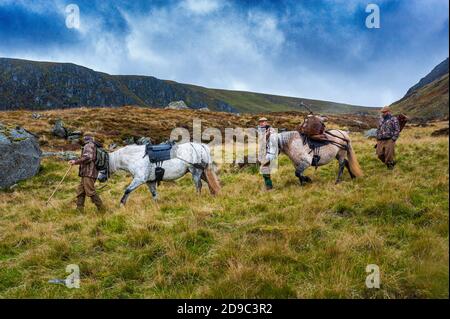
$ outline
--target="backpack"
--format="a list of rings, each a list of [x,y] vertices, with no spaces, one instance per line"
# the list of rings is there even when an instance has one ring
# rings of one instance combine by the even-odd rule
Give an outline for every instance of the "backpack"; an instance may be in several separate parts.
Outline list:
[[[96,155],[95,166],[98,171],[106,170],[108,167],[109,160],[109,156],[108,154],[103,148],[96,146]]]
[[[400,132],[402,131],[408,121],[408,117],[407,116],[403,114],[400,114],[396,116],[399,122],[400,128]]]

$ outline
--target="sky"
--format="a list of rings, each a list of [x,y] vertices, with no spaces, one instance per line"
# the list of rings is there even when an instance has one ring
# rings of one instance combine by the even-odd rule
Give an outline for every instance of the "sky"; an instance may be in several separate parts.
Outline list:
[[[128,74],[145,75],[213,88],[241,90],[324,100],[376,107],[392,103],[402,97],[410,87],[416,83],[449,55],[449,2],[445,0],[296,0],[277,1],[259,0],[157,0],[153,1],[61,0],[0,0],[0,57],[18,58],[43,61],[70,62],[111,74]],[[377,4],[380,15],[380,28],[366,28],[366,18],[373,12],[366,12],[367,4]],[[66,6],[75,3],[80,11],[78,28],[68,28]]]

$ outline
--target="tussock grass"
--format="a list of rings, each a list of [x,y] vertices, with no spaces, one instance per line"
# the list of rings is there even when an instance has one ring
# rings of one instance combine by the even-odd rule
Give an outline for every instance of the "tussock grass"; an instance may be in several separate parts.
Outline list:
[[[0,192],[0,298],[189,298],[193,297],[230,298],[448,298],[449,249],[448,232],[448,137],[429,137],[432,130],[447,123],[438,123],[432,128],[406,128],[398,143],[398,165],[395,171],[387,171],[375,157],[372,140],[367,140],[359,133],[352,134],[354,148],[366,176],[352,182],[347,174],[342,184],[334,185],[338,163],[307,172],[314,183],[300,188],[288,158],[281,156],[279,172],[273,176],[275,188],[272,192],[264,192],[262,178],[250,167],[239,169],[223,166],[220,175],[223,186],[222,193],[213,199],[206,191],[198,197],[188,176],[176,182],[161,184],[159,202],[153,202],[147,188],[143,186],[132,194],[125,208],[119,208],[119,200],[130,178],[124,174],[114,176],[101,195],[108,208],[107,214],[98,214],[90,201],[84,214],[75,212],[73,203],[78,177],[73,170],[64,185],[64,189],[56,194],[52,206],[46,207],[45,202],[55,184],[65,172],[66,163],[49,159],[43,160],[41,174],[20,184],[13,192]],[[65,267],[69,264],[79,264],[81,272],[81,289],[72,289],[47,283],[50,278],[66,278]],[[381,289],[367,289],[365,285],[367,264],[377,264],[381,271]]]

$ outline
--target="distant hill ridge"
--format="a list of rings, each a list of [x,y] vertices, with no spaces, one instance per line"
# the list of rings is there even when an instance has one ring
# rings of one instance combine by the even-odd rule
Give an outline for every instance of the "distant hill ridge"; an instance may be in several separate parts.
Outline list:
[[[112,75],[95,71],[85,67],[70,63],[40,62],[6,58],[0,58],[0,110],[29,109],[51,109],[68,108],[84,106],[89,107],[115,107],[127,105],[134,105],[161,108],[167,106],[170,102],[182,100],[192,109],[208,108],[211,110],[237,113],[244,112],[248,113],[305,110],[298,106],[301,100],[311,104],[315,112],[332,113],[370,113],[373,109],[365,107],[333,102],[280,96],[248,92],[213,89],[170,81],[158,79],[152,76]]]
[[[424,77],[415,85],[408,90],[405,96],[406,97],[408,97],[421,88],[429,84],[445,75],[449,73],[449,58],[447,58],[433,69],[433,70]]]
[[[422,120],[431,120],[448,118],[449,114],[449,59],[447,58],[433,69],[433,70],[407,91],[406,95],[400,100],[391,105],[394,111],[405,113],[410,117]]]

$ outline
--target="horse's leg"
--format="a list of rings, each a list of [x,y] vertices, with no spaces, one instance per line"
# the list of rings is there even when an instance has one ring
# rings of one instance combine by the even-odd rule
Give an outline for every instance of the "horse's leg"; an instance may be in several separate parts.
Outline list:
[[[338,175],[335,183],[337,184],[341,182],[342,180],[342,176],[345,166],[345,159],[338,159],[339,163],[339,166]]]
[[[203,170],[195,168],[193,168],[192,171],[191,171],[194,184],[195,184],[197,193],[201,194],[202,184],[202,180],[201,182],[203,171]]]
[[[352,172],[350,168],[350,167],[349,163],[347,159],[344,159],[344,163],[346,168],[347,168],[347,170],[349,173],[352,179],[356,178],[356,177]]]
[[[134,178],[130,184],[126,189],[124,194],[120,201],[121,205],[125,205],[129,195],[130,195],[130,193],[145,182],[143,179]]]
[[[344,171],[346,159],[345,158],[346,154],[347,153],[341,150],[337,152],[336,158],[339,163],[338,175],[335,183],[337,184],[341,182],[342,180],[342,176]]]
[[[154,181],[147,181],[147,185],[152,195],[153,200],[155,200],[155,202],[158,198],[157,187],[157,183]]]
[[[310,166],[310,163],[304,159],[302,159],[299,165],[297,165],[295,173],[296,177],[298,177],[300,182],[301,187],[302,186],[306,183],[308,183],[312,182],[310,178],[306,176],[303,175],[304,171]]]

